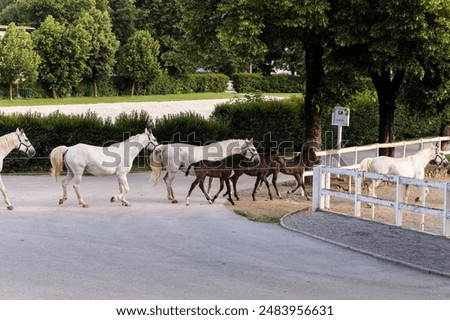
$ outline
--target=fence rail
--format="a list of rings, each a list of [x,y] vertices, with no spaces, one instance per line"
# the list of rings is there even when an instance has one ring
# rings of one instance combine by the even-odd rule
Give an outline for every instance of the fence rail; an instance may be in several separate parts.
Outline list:
[[[330,209],[330,197],[336,197],[354,201],[354,216],[360,217],[361,211],[361,202],[367,202],[382,206],[390,207],[395,210],[395,224],[401,226],[402,224],[402,211],[410,211],[418,213],[422,215],[422,231],[425,214],[442,218],[442,234],[447,237],[450,237],[450,211],[449,206],[450,194],[450,183],[432,181],[366,172],[355,169],[320,166],[316,166],[313,170],[313,188],[312,211]],[[410,204],[403,202],[403,185],[414,185],[418,187],[429,187],[442,190],[444,196],[443,198],[442,209],[426,207],[423,199],[422,205]],[[376,179],[389,182],[394,183],[396,187],[395,200],[382,199],[361,194],[361,183],[362,179]],[[330,178],[331,174],[348,176],[354,178],[354,192],[344,192],[331,190],[330,185]]]
[[[385,148],[398,148],[397,156],[403,157],[407,156],[407,151],[408,147],[414,146],[418,147],[416,151],[422,150],[425,144],[434,143],[441,145],[442,142],[450,141],[450,137],[432,137],[428,138],[424,138],[415,140],[380,144],[380,143],[362,146],[357,146],[345,148],[325,150],[317,152],[317,156],[321,157],[323,165],[334,166],[334,164],[339,167],[346,168],[357,168],[360,161],[358,158],[359,154],[364,151],[372,151],[373,153],[372,157],[379,156],[379,150]],[[351,155],[351,161],[344,159],[344,165],[341,164],[341,160],[347,155]],[[307,171],[303,176],[311,176],[313,175],[312,171]],[[442,150],[446,155],[450,154],[450,150]],[[335,163],[333,163],[335,159]]]

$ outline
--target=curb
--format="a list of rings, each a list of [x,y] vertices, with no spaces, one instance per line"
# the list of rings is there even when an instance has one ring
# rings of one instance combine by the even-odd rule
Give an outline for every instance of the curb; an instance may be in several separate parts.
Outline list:
[[[347,249],[370,256],[380,260],[389,262],[394,264],[401,265],[426,273],[445,277],[450,278],[450,273],[428,268],[401,260],[392,258],[374,253],[366,250],[361,249],[351,246],[332,240],[319,236],[300,230],[291,227],[284,222],[284,219],[289,216],[302,211],[297,210],[286,214],[280,218],[280,225],[284,228],[293,232],[299,233],[315,239]]]

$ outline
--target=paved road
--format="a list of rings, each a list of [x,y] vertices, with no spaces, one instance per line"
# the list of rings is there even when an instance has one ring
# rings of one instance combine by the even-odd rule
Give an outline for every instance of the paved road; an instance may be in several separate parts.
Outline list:
[[[85,210],[76,204],[73,190],[69,190],[69,199],[62,207],[57,204],[61,192],[60,185],[47,176],[5,176],[4,180],[15,209],[9,212],[2,204],[0,211],[0,299],[450,299],[450,282],[448,278],[428,274],[390,263],[342,248],[287,230],[276,224],[255,223],[237,215],[220,204],[208,205],[198,189],[194,191],[190,206],[168,203],[163,182],[155,187],[151,186],[146,173],[130,174],[130,193],[128,198],[133,204],[129,208],[109,203],[109,197],[118,191],[115,177],[85,177],[80,190],[91,206]],[[192,178],[179,175],[174,182],[175,191],[181,201],[184,197]],[[251,180],[243,180],[242,188],[251,185]]]

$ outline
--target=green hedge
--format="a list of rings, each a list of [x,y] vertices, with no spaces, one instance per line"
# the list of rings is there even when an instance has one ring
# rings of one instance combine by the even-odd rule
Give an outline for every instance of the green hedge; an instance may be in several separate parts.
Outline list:
[[[229,128],[232,138],[252,138],[259,142],[259,149],[264,152],[268,148],[281,148],[287,150],[297,149],[301,147],[303,140],[304,133],[300,114],[303,104],[303,98],[290,98],[292,99],[282,100],[239,102],[226,103],[217,106],[213,112],[212,119],[222,122]]]
[[[60,145],[65,145],[69,146],[79,143],[84,143],[101,146],[111,144],[115,142],[122,141],[131,135],[142,133],[145,127],[152,128],[154,124],[146,112],[133,112],[119,115],[114,123],[109,119],[104,119],[92,112],[80,115],[64,115],[56,112],[46,116],[38,113],[29,113],[24,114],[0,115],[0,134],[6,134],[14,131],[18,128],[23,128],[27,136],[30,140],[36,150],[36,155],[32,158],[28,159],[23,153],[15,150],[4,160],[3,172],[48,172],[50,165],[48,157],[52,149]]]
[[[285,74],[276,74],[268,76],[264,76],[256,73],[238,73],[232,75],[233,85],[235,91],[240,93],[267,92],[292,93],[304,92],[304,82],[301,77]]]
[[[103,119],[92,111],[81,115],[66,115],[56,112],[46,116],[38,113],[31,113],[7,115],[0,114],[0,135],[14,131],[18,128],[23,128],[37,151],[36,156],[28,160],[20,151],[13,151],[4,161],[3,172],[48,172],[50,168],[48,156],[52,149],[60,145],[73,145],[81,142],[94,145],[106,145],[123,140],[134,134],[141,133],[145,127],[151,128],[160,143],[177,142],[185,142],[195,144],[203,144],[208,142],[233,138],[253,138],[260,151],[265,151],[269,148],[281,148],[281,151],[300,151],[305,140],[303,109],[303,98],[289,98],[291,99],[266,101],[255,99],[243,100],[217,105],[210,119],[206,119],[198,114],[190,112],[167,116],[153,120],[146,111],[124,113],[113,119]],[[378,108],[376,97],[370,92],[355,97],[348,106],[351,110],[349,127],[343,127],[343,139],[348,141],[345,146],[363,145],[377,142],[378,133]],[[399,105],[396,116],[396,136],[398,140],[438,135],[441,122],[440,116],[431,114],[414,114],[406,107]],[[323,149],[335,148],[337,127],[331,125],[331,110],[322,115]],[[148,163],[145,152],[138,157],[139,165]]]

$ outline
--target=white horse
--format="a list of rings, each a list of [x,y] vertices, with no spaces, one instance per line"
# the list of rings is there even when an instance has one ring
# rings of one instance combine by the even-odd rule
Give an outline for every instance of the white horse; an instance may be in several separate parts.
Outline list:
[[[67,177],[62,181],[63,195],[59,202],[61,205],[67,198],[67,185],[75,176],[74,188],[79,204],[83,207],[88,207],[88,204],[82,199],[79,188],[82,178],[83,173],[85,170],[91,174],[97,176],[115,175],[118,177],[120,194],[112,197],[111,202],[119,200],[126,206],[131,206],[124,196],[129,190],[127,175],[130,171],[134,160],[141,150],[145,148],[151,151],[159,144],[151,131],[145,129],[144,133],[133,136],[122,142],[113,144],[107,147],[101,147],[84,144],[78,144],[70,147],[64,146],[59,146],[52,150],[50,157],[52,168],[51,174],[56,180],[63,168],[63,162],[66,166],[67,170]]]
[[[394,158],[383,156],[371,158],[367,158],[362,161],[359,166],[360,170],[384,174],[388,174],[401,176],[420,179],[424,179],[425,173],[425,167],[432,159],[439,165],[448,165],[448,161],[442,151],[436,146],[432,146],[419,151],[413,155],[402,158]],[[381,180],[372,180],[372,181],[369,187],[369,194],[376,197],[375,190]],[[405,186],[404,202],[407,203],[409,195],[409,185]],[[430,188],[425,188],[424,198],[426,198]],[[418,197],[414,200],[418,202],[422,200],[422,197]]]
[[[256,149],[253,144],[253,140],[244,139],[236,140],[232,139],[217,142],[202,146],[196,146],[188,144],[179,143],[160,145],[154,151],[150,159],[152,170],[152,180],[155,186],[159,180],[163,166],[167,171],[163,179],[167,188],[168,200],[174,203],[178,203],[175,197],[172,187],[172,183],[178,170],[183,170],[184,172],[193,164],[203,160],[216,161],[221,160],[229,156],[234,155],[241,154],[250,161],[259,162],[260,158]],[[190,174],[194,174],[192,171]]]
[[[3,167],[3,160],[13,149],[17,149],[25,153],[29,157],[35,156],[35,150],[31,143],[23,131],[18,129],[14,132],[4,135],[0,137],[0,173]],[[7,209],[12,210],[13,206],[10,201],[7,195],[5,187],[2,180],[0,175],[0,190],[2,193],[5,202],[7,206]]]

